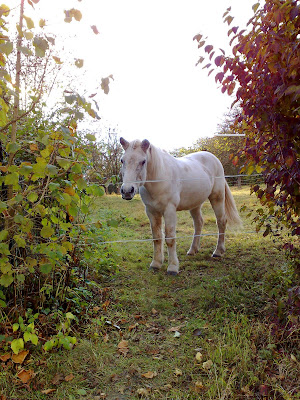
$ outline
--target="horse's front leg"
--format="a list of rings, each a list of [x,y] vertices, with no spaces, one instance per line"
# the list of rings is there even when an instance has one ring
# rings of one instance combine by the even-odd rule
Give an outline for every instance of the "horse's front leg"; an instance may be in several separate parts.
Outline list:
[[[176,248],[176,222],[177,218],[176,214],[176,210],[174,206],[169,205],[164,213],[165,225],[165,239],[167,244],[168,252],[168,260],[169,262],[167,272],[170,275],[177,275],[179,271],[179,262],[177,257]]]
[[[156,270],[160,269],[162,265],[164,260],[163,249],[162,224],[162,214],[155,211],[149,207],[146,207],[146,213],[149,219],[151,227],[153,239],[153,248],[154,250],[153,259],[150,265],[150,269]]]

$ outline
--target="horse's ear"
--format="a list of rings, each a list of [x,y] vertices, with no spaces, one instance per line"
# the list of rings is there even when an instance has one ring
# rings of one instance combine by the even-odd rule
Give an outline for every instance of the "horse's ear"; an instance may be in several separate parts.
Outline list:
[[[120,143],[125,151],[126,151],[129,146],[129,142],[127,141],[122,137],[120,139]]]
[[[142,150],[146,153],[150,145],[150,142],[146,139],[144,139],[141,144],[141,146]]]

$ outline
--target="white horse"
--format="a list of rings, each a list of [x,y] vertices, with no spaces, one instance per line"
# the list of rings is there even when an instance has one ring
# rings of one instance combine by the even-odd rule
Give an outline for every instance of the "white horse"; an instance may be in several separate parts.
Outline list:
[[[218,232],[218,242],[212,257],[221,257],[225,251],[225,233],[226,223],[234,225],[240,225],[241,221],[232,195],[224,176],[224,172],[221,162],[212,154],[206,151],[197,152],[177,159],[166,152],[154,146],[146,139],[142,141],[136,140],[129,142],[120,137],[120,143],[125,151],[121,159],[123,183],[121,189],[122,199],[131,200],[139,190],[146,212],[150,221],[153,238],[154,254],[150,267],[154,270],[160,269],[164,260],[162,224],[162,217],[164,217],[165,225],[165,240],[167,244],[169,261],[167,273],[171,275],[177,275],[179,271],[179,263],[176,251],[176,211],[189,210],[194,222],[194,235],[191,246],[187,254],[192,256],[198,252],[200,245],[200,236],[203,223],[201,212],[201,206],[205,200],[209,199],[217,219]]]

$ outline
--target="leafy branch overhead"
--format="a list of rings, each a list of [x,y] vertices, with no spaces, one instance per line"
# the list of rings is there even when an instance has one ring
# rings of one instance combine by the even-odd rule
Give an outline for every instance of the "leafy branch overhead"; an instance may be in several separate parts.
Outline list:
[[[224,50],[215,50],[213,46],[205,43],[207,39],[200,34],[194,37],[202,51],[198,64],[209,61],[203,68],[209,68],[209,75],[215,73],[215,80],[220,86],[222,92],[233,96],[233,104],[237,103],[242,110],[235,120],[235,128],[247,136],[240,153],[245,159],[241,172],[251,173],[256,167],[263,175],[266,186],[256,185],[253,189],[263,205],[267,206],[268,212],[257,218],[258,227],[265,226],[267,235],[271,230],[271,217],[276,219],[278,226],[284,222],[292,235],[300,235],[299,207],[300,203],[300,168],[299,161],[300,145],[299,139],[300,117],[300,71],[299,67],[300,55],[300,11],[299,2],[292,0],[285,1],[275,0],[267,0],[262,8],[257,2],[253,7],[254,14],[247,25],[247,29],[241,29],[237,25],[228,30],[232,55],[226,56]],[[228,8],[223,16],[225,23],[231,26],[233,19]]]

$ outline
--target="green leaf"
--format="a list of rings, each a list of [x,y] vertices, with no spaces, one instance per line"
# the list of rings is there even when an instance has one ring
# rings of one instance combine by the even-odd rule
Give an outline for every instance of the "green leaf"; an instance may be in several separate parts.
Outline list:
[[[75,319],[75,317],[71,312],[67,312],[69,313],[66,313],[66,318],[69,319]]]
[[[82,179],[84,178],[79,178],[76,182],[78,189],[81,190],[85,189],[87,187],[87,183],[86,180]]]
[[[34,27],[34,23],[31,18],[27,17],[25,15],[23,16],[26,21],[27,27],[29,29],[35,28]]]
[[[4,202],[0,200],[0,213],[1,213],[5,210],[7,209],[7,204]]]
[[[38,37],[36,36],[33,41],[33,44],[35,48],[36,56],[40,57],[44,57],[46,52],[46,51],[49,47],[48,41],[40,37]]]
[[[12,327],[13,328],[13,332],[16,332],[19,328],[19,324],[18,323],[14,323]]]
[[[7,307],[7,304],[4,302],[6,301],[0,300],[0,307],[3,308]]]
[[[26,165],[24,164],[20,166],[19,172],[20,174],[26,176],[24,177],[28,177],[31,172],[33,171],[33,167],[30,165]]]
[[[13,276],[10,274],[3,274],[0,279],[0,285],[5,286],[3,287],[7,287],[11,285],[11,284],[14,280]]]
[[[41,265],[40,268],[41,272],[45,274],[49,274],[51,272],[52,268],[52,264],[48,263]]]
[[[19,181],[19,174],[15,172],[10,174],[9,174],[5,176],[5,180],[4,180],[6,185],[17,185]]]
[[[31,192],[33,193],[28,194],[27,199],[29,201],[32,203],[36,202],[38,198],[38,194],[35,192]]]
[[[57,162],[63,169],[68,170],[70,168],[71,162],[70,160],[61,158],[57,158]]]
[[[54,176],[58,174],[58,168],[56,166],[49,164],[47,164],[47,168],[46,166],[47,171],[49,174],[49,175],[53,177]]]
[[[58,183],[51,182],[50,184],[49,182],[49,190],[53,191],[58,189],[60,188],[60,184]]]
[[[26,242],[24,238],[23,238],[19,235],[14,235],[13,237],[18,247],[25,248],[26,246]]]
[[[16,275],[17,282],[18,281],[22,283],[24,283],[25,279],[25,275],[23,274],[20,274]]]
[[[6,54],[8,56],[13,50],[13,43],[9,41],[4,42],[6,43],[1,43],[0,46],[0,52]]]
[[[20,339],[14,339],[11,343],[11,347],[14,353],[17,354],[22,350],[24,349],[24,342],[22,338],[18,338]]]
[[[96,137],[94,135],[90,134],[86,134],[85,138],[90,141],[96,141]]]
[[[54,229],[51,227],[49,226],[45,226],[42,228],[40,233],[43,238],[50,238],[54,233]]]
[[[4,255],[9,255],[11,254],[9,248],[8,244],[6,243],[0,243],[0,253]]]
[[[6,240],[6,239],[8,235],[8,231],[6,230],[1,230],[0,233],[0,241],[2,241]]]

